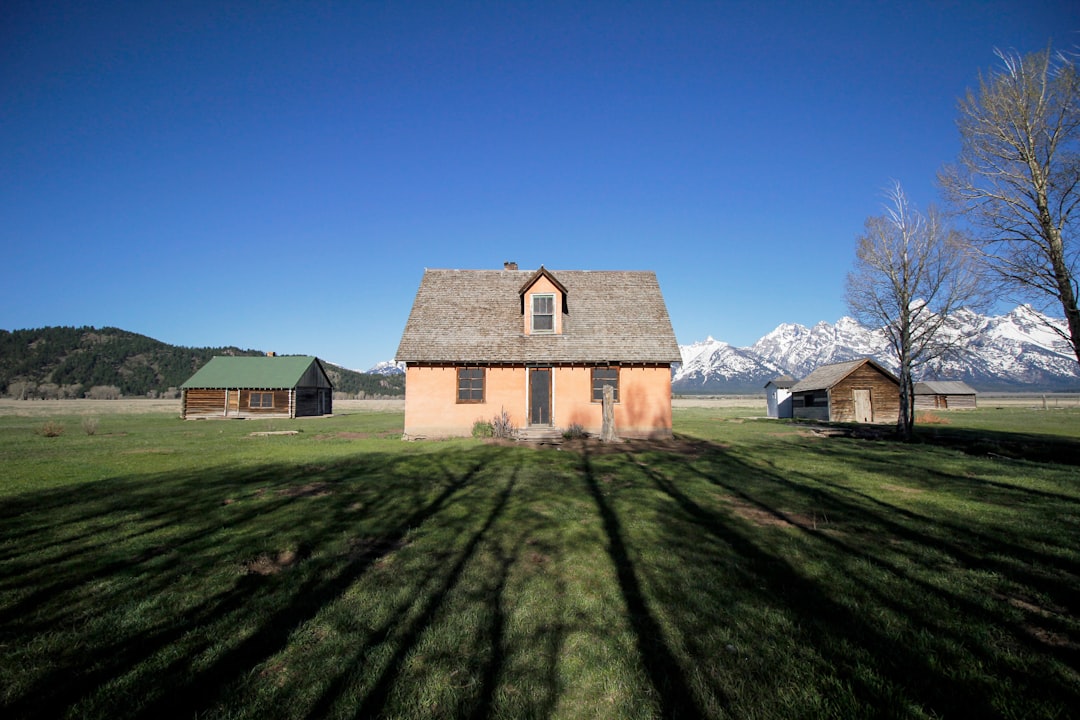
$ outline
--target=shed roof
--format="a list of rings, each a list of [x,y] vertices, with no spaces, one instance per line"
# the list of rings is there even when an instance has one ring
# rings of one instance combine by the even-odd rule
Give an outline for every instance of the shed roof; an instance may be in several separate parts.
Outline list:
[[[866,364],[871,365],[891,380],[899,384],[899,380],[887,369],[869,357],[856,360],[820,366],[809,375],[790,388],[793,393],[829,389],[833,387],[857,369]]]
[[[798,382],[791,375],[784,374],[770,380],[765,386],[767,389],[770,385],[782,389],[789,389]]]
[[[185,389],[196,388],[257,388],[276,389],[296,387],[311,366],[317,363],[319,371],[325,376],[325,371],[315,356],[215,356],[180,387]]]
[[[976,390],[962,381],[925,381],[914,383],[914,395],[976,395]]]
[[[499,363],[681,363],[681,356],[655,273],[646,271],[542,271],[565,289],[561,334],[525,335],[521,294],[540,271],[497,270],[428,270],[424,273],[395,358],[407,362]]]

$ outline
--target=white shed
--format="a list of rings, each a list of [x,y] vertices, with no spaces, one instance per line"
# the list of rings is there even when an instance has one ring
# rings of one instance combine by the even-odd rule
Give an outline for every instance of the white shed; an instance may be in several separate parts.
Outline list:
[[[768,417],[775,418],[793,418],[793,413],[791,394],[791,387],[796,383],[795,379],[788,375],[781,375],[771,380],[765,385]]]

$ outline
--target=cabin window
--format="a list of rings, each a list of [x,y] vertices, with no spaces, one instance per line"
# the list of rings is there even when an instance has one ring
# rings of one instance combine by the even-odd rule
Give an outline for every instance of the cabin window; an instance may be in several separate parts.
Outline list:
[[[614,397],[615,403],[619,401],[619,367],[597,367],[592,369],[592,379],[591,383],[592,389],[592,402],[603,402],[603,390],[604,386],[609,385],[613,387],[614,391]]]
[[[457,403],[484,403],[485,368],[470,368],[465,367],[457,369]]]
[[[251,392],[249,395],[249,408],[273,408],[273,392]]]
[[[554,332],[555,326],[554,320],[555,304],[555,299],[553,294],[537,294],[532,296],[532,331],[539,333],[549,333]]]
[[[815,407],[815,393],[808,393],[803,396],[804,400],[804,407]]]

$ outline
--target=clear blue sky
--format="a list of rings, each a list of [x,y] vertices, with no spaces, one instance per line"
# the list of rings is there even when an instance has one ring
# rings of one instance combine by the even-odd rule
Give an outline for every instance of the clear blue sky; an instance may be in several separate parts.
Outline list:
[[[0,5],[0,325],[8,330],[55,325],[111,325],[184,346],[226,345],[311,354],[360,370],[393,356],[424,268],[498,268],[511,259],[523,268],[656,270],[680,344],[713,337],[746,346],[782,322],[833,322],[846,313],[842,287],[864,219],[881,212],[884,189],[897,179],[920,208],[937,200],[935,172],[958,152],[955,100],[996,62],[994,47],[1029,51],[1080,46],[1080,2],[566,2],[509,3],[65,2],[9,0]]]

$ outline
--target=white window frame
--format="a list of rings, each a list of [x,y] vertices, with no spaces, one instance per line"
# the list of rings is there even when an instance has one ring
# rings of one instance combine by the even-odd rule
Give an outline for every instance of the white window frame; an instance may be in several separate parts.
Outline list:
[[[556,297],[554,293],[536,293],[531,296],[531,303],[530,324],[531,332],[535,334],[551,334],[555,333],[556,325]],[[544,299],[550,301],[551,313],[537,313],[537,300]],[[551,317],[551,328],[538,328],[536,323],[537,317]]]

